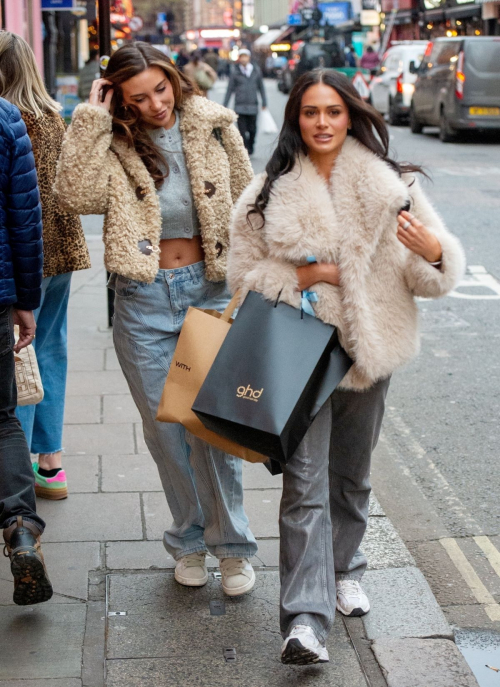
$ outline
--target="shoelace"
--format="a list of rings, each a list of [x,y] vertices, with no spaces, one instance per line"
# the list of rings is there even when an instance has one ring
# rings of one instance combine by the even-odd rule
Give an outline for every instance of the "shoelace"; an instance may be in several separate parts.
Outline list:
[[[313,629],[311,627],[304,625],[297,625],[292,628],[292,629],[288,637],[292,637],[301,634],[309,634],[317,640],[317,638],[315,634]]]
[[[228,576],[240,574],[244,572],[244,568],[246,563],[246,559],[242,558],[228,558],[221,561],[220,566],[221,572]]]
[[[205,557],[209,555],[208,553],[204,552],[200,552],[196,553],[190,554],[184,557],[184,564],[186,568],[193,567],[199,567],[205,565]]]
[[[346,593],[350,595],[360,595],[361,591],[360,586],[358,582],[354,580],[350,580],[346,579],[347,580],[342,580],[341,591],[342,593]]]

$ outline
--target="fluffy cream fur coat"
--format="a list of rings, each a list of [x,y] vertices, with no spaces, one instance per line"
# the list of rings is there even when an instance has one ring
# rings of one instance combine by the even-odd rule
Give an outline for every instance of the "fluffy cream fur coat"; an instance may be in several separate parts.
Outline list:
[[[260,230],[261,218],[251,215],[251,227],[247,221],[248,205],[254,202],[262,187],[265,175],[257,176],[238,200],[233,216],[227,279],[231,290],[256,290],[272,301],[282,292],[282,300],[296,307],[300,306],[296,267],[305,264],[308,256],[314,256],[318,262],[335,262],[340,268],[340,287],[319,283],[310,288],[319,296],[314,310],[320,319],[338,327],[342,344],[356,363],[341,384],[343,388],[366,389],[376,381],[391,375],[393,371],[417,354],[419,346],[418,311],[414,297],[438,298],[445,295],[457,285],[465,271],[465,256],[459,241],[447,231],[442,221],[425,196],[415,175],[405,174],[402,179],[386,164],[355,139],[348,137],[337,160],[328,185],[307,157],[301,156],[294,169],[275,183],[265,214],[265,226]],[[438,269],[404,247],[396,237],[398,211],[411,199],[411,211],[440,241],[443,251],[442,268]]]
[[[76,109],[63,143],[54,189],[58,201],[65,210],[77,214],[104,214],[105,263],[108,270],[138,281],[152,282],[158,270],[158,252],[147,256],[139,250],[138,242],[147,239],[156,247],[161,237],[161,218],[160,207],[153,180],[136,151],[112,135],[112,117],[105,109],[89,104],[79,104]],[[236,116],[233,112],[201,96],[192,96],[186,100],[181,111],[180,124],[187,167],[190,177],[193,197],[200,221],[207,279],[216,282],[225,280],[231,214],[233,205],[254,175],[240,135],[234,124]],[[223,147],[214,136],[214,129],[221,129]]]

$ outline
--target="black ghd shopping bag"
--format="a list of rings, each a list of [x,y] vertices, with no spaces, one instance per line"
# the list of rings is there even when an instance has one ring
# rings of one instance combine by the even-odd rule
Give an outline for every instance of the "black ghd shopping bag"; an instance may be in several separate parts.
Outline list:
[[[244,301],[194,402],[192,409],[208,429],[275,460],[285,462],[292,456],[318,412],[348,371],[353,362],[339,344],[337,329],[283,302],[273,303],[266,300],[260,294],[250,291]]]

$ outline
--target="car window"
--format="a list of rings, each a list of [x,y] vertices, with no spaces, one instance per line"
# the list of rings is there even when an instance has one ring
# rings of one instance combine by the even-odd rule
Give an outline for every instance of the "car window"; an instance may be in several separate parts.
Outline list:
[[[460,49],[460,41],[453,41],[440,44],[436,44],[437,52],[435,56],[431,54],[431,60],[435,65],[444,66],[448,66],[452,61],[456,61],[456,58]]]
[[[500,75],[500,41],[494,40],[492,41],[482,41],[476,44],[471,41],[466,43],[466,64],[476,71],[482,73],[496,73]]]

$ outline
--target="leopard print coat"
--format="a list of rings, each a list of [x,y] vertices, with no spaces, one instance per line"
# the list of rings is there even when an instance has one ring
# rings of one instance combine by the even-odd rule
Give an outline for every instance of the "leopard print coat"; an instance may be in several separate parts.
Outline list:
[[[42,210],[43,230],[44,272],[45,277],[86,269],[91,266],[88,250],[79,216],[62,211],[53,193],[57,162],[59,157],[66,126],[63,120],[59,115],[48,113],[39,118],[31,114],[22,113],[33,148],[38,178]]]

